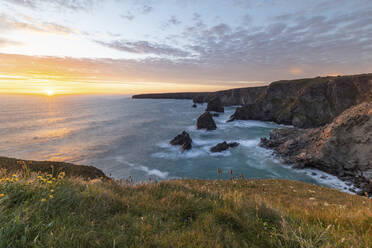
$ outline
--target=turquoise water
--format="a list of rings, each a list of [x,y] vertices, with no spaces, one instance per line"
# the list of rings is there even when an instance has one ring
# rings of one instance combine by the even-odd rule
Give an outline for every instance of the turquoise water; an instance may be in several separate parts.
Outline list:
[[[294,170],[283,164],[269,151],[258,146],[260,137],[268,136],[271,130],[281,126],[274,123],[255,121],[238,121],[229,123],[225,122],[234,111],[234,107],[226,108],[226,113],[214,118],[218,127],[216,131],[200,131],[195,128],[196,119],[207,106],[200,105],[196,108],[191,108],[192,102],[188,100],[143,100],[120,96],[60,96],[56,97],[22,96],[1,96],[0,105],[0,156],[4,156],[35,160],[46,160],[63,161],[96,166],[115,178],[125,179],[130,176],[137,181],[144,181],[150,178],[158,180],[182,178],[218,179],[217,167],[223,170],[222,178],[229,178],[231,169],[235,177],[241,174],[248,178],[281,178],[328,185],[342,189],[344,185],[333,177],[328,175],[326,180],[320,179],[321,171],[316,176],[312,176],[310,170]],[[189,132],[193,141],[193,150],[182,153],[179,148],[169,145],[169,141],[184,130]],[[213,154],[209,152],[210,147],[225,140],[239,142],[241,146],[222,153]]]

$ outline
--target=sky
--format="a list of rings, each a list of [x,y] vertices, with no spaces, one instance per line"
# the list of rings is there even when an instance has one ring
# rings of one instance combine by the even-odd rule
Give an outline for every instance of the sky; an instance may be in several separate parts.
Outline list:
[[[156,0],[0,0],[0,93],[53,94],[80,94],[84,93],[117,94],[133,94],[147,92],[210,91],[239,87],[247,87],[267,84],[276,80],[332,75],[358,74],[372,72],[372,0]]]

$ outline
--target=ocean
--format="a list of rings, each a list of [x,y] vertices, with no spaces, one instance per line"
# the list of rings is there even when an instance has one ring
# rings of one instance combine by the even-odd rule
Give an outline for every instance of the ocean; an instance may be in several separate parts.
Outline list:
[[[215,118],[217,131],[196,130],[196,120],[204,111],[207,105],[200,105],[196,108],[192,108],[192,100],[164,100],[132,99],[128,96],[114,96],[84,95],[44,97],[38,96],[0,95],[0,156],[12,157],[21,159],[61,161],[94,166],[117,179],[130,179],[136,182],[151,180],[159,180],[189,178],[208,179],[229,179],[231,170],[235,178],[242,175],[246,178],[277,178],[295,180],[333,187],[348,192],[348,186],[333,176],[312,169],[296,170],[284,164],[270,151],[258,146],[261,137],[268,136],[271,130],[282,126],[271,122],[251,121],[238,121],[225,123],[236,107],[226,107],[225,113]],[[193,149],[182,153],[179,147],[170,146],[169,141],[184,130],[188,132],[193,140]],[[239,147],[220,153],[210,153],[209,148],[223,141],[235,141],[240,143]],[[222,175],[217,174],[218,167],[222,170]]]

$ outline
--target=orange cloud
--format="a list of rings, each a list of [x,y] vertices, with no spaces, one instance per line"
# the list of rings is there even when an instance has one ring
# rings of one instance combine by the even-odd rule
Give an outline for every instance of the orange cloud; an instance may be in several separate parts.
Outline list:
[[[298,76],[304,74],[304,70],[298,67],[293,67],[289,69],[290,74],[293,75]]]
[[[151,65],[147,65],[140,61],[103,59],[82,59],[51,57],[4,54],[0,54],[0,92],[4,93],[41,94],[51,91],[55,94],[65,94],[98,93],[105,94],[119,93],[132,94],[141,92],[163,92],[186,91],[213,91],[236,87],[249,86],[246,82],[237,81],[232,83],[211,81],[206,80],[196,79],[191,76],[186,76],[178,78],[174,75],[169,75],[169,72],[163,71],[159,64]],[[256,82],[250,86],[263,85],[259,82]]]
[[[5,15],[1,15],[0,18],[0,23],[4,23],[6,27],[5,29],[12,30],[10,29],[20,30],[24,30],[32,32],[49,33],[66,35],[70,34],[77,33],[76,31],[68,27],[53,23],[47,22],[40,22],[30,17],[22,15],[22,16],[25,21],[20,21],[15,19],[15,18]]]

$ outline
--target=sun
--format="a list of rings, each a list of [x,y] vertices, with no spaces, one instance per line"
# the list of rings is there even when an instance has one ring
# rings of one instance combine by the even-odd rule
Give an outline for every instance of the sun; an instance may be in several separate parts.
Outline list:
[[[50,96],[52,96],[56,93],[52,90],[50,89],[45,91],[45,95]]]

